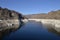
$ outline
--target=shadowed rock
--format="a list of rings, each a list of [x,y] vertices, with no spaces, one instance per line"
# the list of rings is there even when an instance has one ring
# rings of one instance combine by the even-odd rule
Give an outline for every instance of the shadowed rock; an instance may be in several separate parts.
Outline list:
[[[10,10],[6,8],[1,8],[0,6],[0,38],[1,40],[3,36],[8,33],[8,34],[12,31],[17,29],[20,28],[20,27],[22,23],[22,19],[24,18],[22,14],[13,10]]]

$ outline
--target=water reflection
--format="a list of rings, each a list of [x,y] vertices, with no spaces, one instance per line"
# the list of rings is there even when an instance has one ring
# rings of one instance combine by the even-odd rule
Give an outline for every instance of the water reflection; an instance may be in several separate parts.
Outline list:
[[[0,40],[1,40],[5,37],[3,36],[10,35],[11,32],[14,32],[21,28],[24,24],[23,22],[22,24],[18,25],[14,25],[15,28],[12,28],[0,31]],[[12,25],[12,27],[13,27],[13,26]],[[19,26],[19,27],[18,28],[18,26]]]
[[[59,37],[53,33],[56,33],[55,30],[52,30],[52,28],[51,28],[52,26],[51,25],[45,25],[43,26],[42,23],[39,23],[39,22],[30,21],[27,23],[25,25],[21,26],[18,30],[17,29],[15,30],[15,29],[13,31],[7,31],[7,33],[4,35],[4,33],[2,38],[4,37],[4,39],[3,40],[10,40],[11,39],[11,40],[18,40],[19,39],[19,40],[30,40],[31,39],[31,40],[38,40],[39,38],[40,40],[45,40],[46,39],[46,40],[54,40],[57,39],[57,40],[60,39],[60,37]],[[48,29],[47,31],[46,29]],[[6,34],[7,36],[5,36]],[[45,29],[45,28],[47,28]],[[51,27],[50,26],[51,26]],[[17,30],[17,31],[16,30]],[[12,32],[12,33],[11,32]],[[14,33],[13,33],[14,32]],[[10,33],[11,33],[11,34]],[[7,34],[8,34],[8,35]]]
[[[44,24],[43,26],[49,31],[47,32],[51,32],[59,36],[60,36],[60,32],[57,32],[54,28],[55,26],[51,24]]]

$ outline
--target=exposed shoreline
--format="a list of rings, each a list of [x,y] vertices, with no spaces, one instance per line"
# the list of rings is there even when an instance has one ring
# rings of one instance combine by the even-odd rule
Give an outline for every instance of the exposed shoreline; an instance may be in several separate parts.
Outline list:
[[[7,29],[16,28],[18,28],[20,24],[19,20],[0,20],[0,31]]]
[[[56,30],[58,32],[60,32],[60,20],[50,19],[29,19],[27,20],[32,20],[37,22],[41,22],[43,24],[50,24],[54,26],[52,28]]]

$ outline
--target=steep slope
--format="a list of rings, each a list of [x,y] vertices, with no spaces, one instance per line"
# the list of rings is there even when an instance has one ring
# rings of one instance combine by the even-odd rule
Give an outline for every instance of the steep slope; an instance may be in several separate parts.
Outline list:
[[[17,12],[13,10],[10,10],[6,8],[1,8],[0,6],[0,19],[4,19],[2,20],[6,19],[4,20],[11,19],[18,19],[20,15],[20,18],[22,18],[22,14]]]
[[[20,20],[24,18],[22,14],[17,12],[13,10],[10,10],[6,8],[1,8],[0,6],[0,31],[7,29],[9,29],[14,28],[12,29],[17,28],[21,25],[21,23],[22,21]]]

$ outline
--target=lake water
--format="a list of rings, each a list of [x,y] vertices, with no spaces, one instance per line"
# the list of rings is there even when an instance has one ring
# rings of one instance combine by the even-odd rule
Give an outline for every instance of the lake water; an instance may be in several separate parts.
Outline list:
[[[31,21],[27,23],[22,26],[22,27],[15,31],[10,33],[9,35],[5,35],[3,39],[4,40],[60,40],[60,36],[59,36],[54,33],[50,32],[45,28],[44,28],[42,24],[37,22]]]

